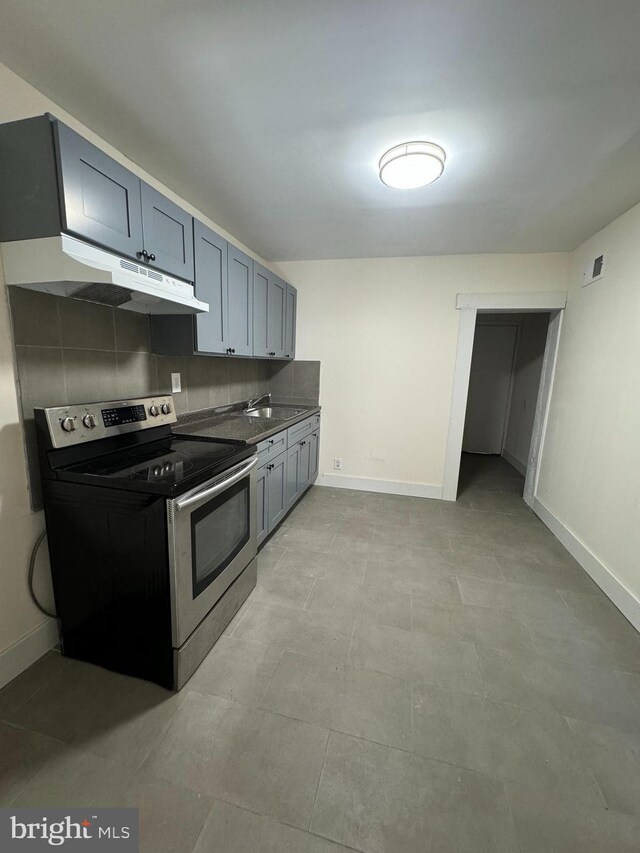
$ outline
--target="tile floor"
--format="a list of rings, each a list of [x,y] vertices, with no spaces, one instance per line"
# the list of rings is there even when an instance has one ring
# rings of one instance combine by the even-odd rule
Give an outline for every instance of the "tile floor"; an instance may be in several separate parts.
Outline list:
[[[155,853],[339,852],[350,849],[372,853],[627,853],[640,851],[640,637],[522,502],[522,478],[501,459],[469,457],[464,460],[461,494],[458,504],[313,487],[259,554],[259,586],[186,688],[179,695],[51,653],[0,692],[0,805],[139,805],[144,852]]]

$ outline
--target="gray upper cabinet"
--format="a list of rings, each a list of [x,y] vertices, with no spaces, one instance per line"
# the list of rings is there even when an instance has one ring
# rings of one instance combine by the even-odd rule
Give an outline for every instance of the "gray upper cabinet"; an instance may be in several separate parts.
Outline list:
[[[23,240],[69,233],[120,255],[131,258],[188,281],[194,280],[193,237],[193,217],[93,144],[49,114],[0,125],[0,184],[3,189],[0,199],[0,241]]]
[[[287,359],[294,359],[295,355],[296,337],[297,301],[297,289],[288,283],[286,289],[285,329],[284,342],[284,351],[283,356]]]
[[[259,357],[267,357],[269,350],[268,319],[269,287],[270,273],[261,265],[254,262],[253,293],[253,355]]]
[[[268,353],[269,357],[283,358],[285,354],[285,316],[287,296],[287,283],[272,274],[269,280],[269,291],[267,321],[268,341]]]
[[[151,322],[154,352],[179,355],[208,354],[293,360],[295,355],[297,290],[220,237],[93,144],[49,114],[0,124],[0,242],[52,237],[66,232],[111,251],[195,284],[196,296],[210,306],[209,312],[196,315],[152,315]]]
[[[140,255],[149,265],[188,281],[194,281],[193,217],[146,183],[140,182],[144,250]]]
[[[228,284],[227,271],[227,241],[196,220],[194,226],[195,276],[195,293],[197,298],[209,304],[209,312],[196,315],[196,351],[201,353],[224,354],[230,346],[229,337]]]
[[[231,354],[240,355],[253,355],[253,260],[240,250],[229,244],[228,249],[228,299],[229,321],[229,338],[231,346]]]
[[[143,250],[142,220],[140,190],[140,179],[71,129],[59,122],[54,122],[54,128],[60,178],[62,229],[123,254],[134,257]]]
[[[283,358],[284,354],[285,336],[286,283],[258,263],[254,263],[253,289],[253,354],[258,357]]]

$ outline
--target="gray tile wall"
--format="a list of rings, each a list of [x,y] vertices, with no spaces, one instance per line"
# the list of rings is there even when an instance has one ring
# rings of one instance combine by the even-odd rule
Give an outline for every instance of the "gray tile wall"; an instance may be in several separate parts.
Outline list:
[[[320,372],[320,361],[295,361],[270,365],[273,371],[270,381],[270,390],[275,400],[299,404],[319,404]]]
[[[171,392],[171,372],[181,373],[182,392],[174,395],[176,410],[180,413],[242,401],[271,390],[274,396],[293,389],[293,371],[298,362],[286,363],[284,376],[279,364],[253,359],[161,356],[150,353],[150,332],[148,316],[12,287],[9,291],[17,369],[33,508],[40,508],[41,500],[33,414],[34,407],[58,405]],[[302,362],[297,374],[297,388],[312,402],[319,402],[319,362]]]

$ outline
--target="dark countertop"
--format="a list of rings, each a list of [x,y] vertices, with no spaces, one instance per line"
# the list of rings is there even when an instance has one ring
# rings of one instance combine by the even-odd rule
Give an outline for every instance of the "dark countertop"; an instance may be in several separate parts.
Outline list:
[[[295,405],[294,408],[304,410],[300,415],[287,420],[281,419],[252,417],[240,414],[238,410],[192,419],[204,413],[191,413],[180,417],[178,423],[173,426],[174,434],[196,438],[217,440],[246,445],[255,444],[321,411],[320,405]],[[279,406],[274,403],[274,409]]]

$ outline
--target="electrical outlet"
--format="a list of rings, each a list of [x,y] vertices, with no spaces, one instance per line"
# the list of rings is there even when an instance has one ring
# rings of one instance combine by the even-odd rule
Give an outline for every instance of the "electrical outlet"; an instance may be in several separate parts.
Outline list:
[[[171,373],[171,385],[172,393],[176,393],[181,392],[181,373]]]
[[[342,470],[343,466],[343,462],[342,458],[334,458],[334,470]]]

